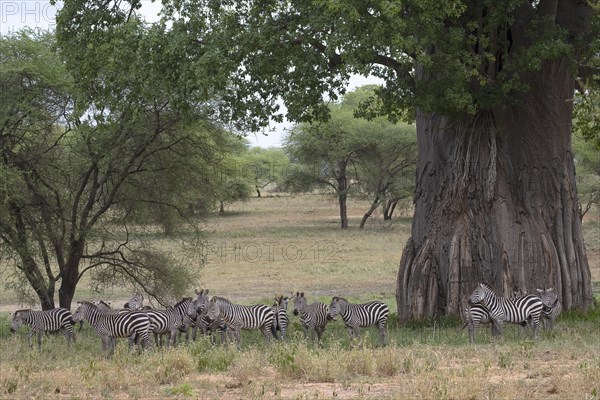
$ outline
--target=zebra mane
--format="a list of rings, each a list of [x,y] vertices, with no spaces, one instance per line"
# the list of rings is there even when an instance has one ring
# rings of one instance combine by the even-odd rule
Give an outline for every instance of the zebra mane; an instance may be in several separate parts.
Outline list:
[[[333,300],[341,301],[344,302],[349,303],[349,301],[345,298],[337,296],[336,296],[332,298],[334,299]]]
[[[17,313],[24,312],[29,312],[32,310],[29,308],[27,309],[22,309],[14,311],[15,312],[11,315],[16,315]]]
[[[490,285],[486,283],[481,282],[478,284],[492,291],[493,293],[494,291],[494,290]]]
[[[216,300],[223,301],[229,303],[231,303],[231,301],[223,297],[217,296],[211,296],[207,299],[210,301],[218,301]]]
[[[183,298],[172,307],[176,307],[179,306],[185,302],[193,300],[190,298],[192,297],[187,297]]]

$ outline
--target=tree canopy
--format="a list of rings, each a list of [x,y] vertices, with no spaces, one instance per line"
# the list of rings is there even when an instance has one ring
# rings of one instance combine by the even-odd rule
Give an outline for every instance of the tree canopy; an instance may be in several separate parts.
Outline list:
[[[101,73],[93,85],[80,85],[72,76],[56,49],[53,34],[39,36],[32,32],[23,32],[18,35],[0,38],[2,105],[0,112],[1,177],[0,228],[2,255],[17,268],[8,283],[23,293],[32,287],[44,308],[54,308],[55,285],[60,284],[59,297],[61,306],[69,307],[79,281],[85,273],[90,273],[98,287],[115,283],[140,287],[161,301],[181,295],[195,280],[196,271],[189,268],[184,259],[164,253],[147,233],[158,222],[166,233],[173,233],[174,221],[187,223],[189,241],[199,240],[198,230],[189,217],[188,207],[216,202],[221,182],[214,179],[237,138],[208,120],[198,108],[184,115],[160,87],[165,83],[159,76],[143,75],[141,70],[121,68],[121,62],[113,64],[97,57],[95,65]],[[119,48],[121,55],[141,52],[140,47]],[[135,36],[140,33],[133,30],[126,33]]]

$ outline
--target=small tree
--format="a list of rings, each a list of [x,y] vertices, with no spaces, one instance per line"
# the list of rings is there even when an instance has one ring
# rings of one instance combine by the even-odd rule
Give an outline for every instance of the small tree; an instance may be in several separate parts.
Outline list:
[[[290,187],[305,190],[314,185],[329,188],[336,194],[339,206],[340,223],[342,229],[348,228],[347,208],[346,204],[351,188],[357,184],[357,177],[355,161],[357,154],[357,149],[355,141],[357,132],[354,125],[355,121],[350,112],[337,109],[330,122],[321,124],[301,124],[294,127],[286,138],[284,147],[293,164],[296,164],[297,169],[291,169],[286,178]]]
[[[290,165],[289,159],[286,156],[283,149],[275,148],[264,149],[259,147],[255,147],[250,149],[240,158],[241,167],[245,170],[249,171],[251,183],[254,187],[258,197],[261,197],[261,191],[270,186],[280,187],[284,181],[284,176],[287,172]]]

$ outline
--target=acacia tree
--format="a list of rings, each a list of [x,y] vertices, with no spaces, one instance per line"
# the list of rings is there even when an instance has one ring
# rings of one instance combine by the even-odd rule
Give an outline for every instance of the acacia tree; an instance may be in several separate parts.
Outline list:
[[[223,116],[259,129],[274,114],[279,119],[277,98],[285,100],[288,119],[299,121],[328,118],[326,99],[337,100],[352,73],[372,74],[385,80],[385,87],[361,108],[364,116],[388,115],[392,120],[416,118],[419,161],[417,167],[414,217],[411,237],[404,247],[397,280],[397,304],[400,319],[433,317],[440,314],[459,314],[462,302],[480,280],[506,294],[515,287],[531,289],[541,285],[557,287],[565,308],[592,306],[591,278],[580,223],[571,142],[572,100],[576,81],[591,78],[598,67],[598,5],[584,0],[518,0],[506,2],[483,0],[439,2],[418,0],[354,2],[324,1],[289,2],[275,1],[166,1],[165,16],[176,30],[207,51],[200,55],[188,51],[186,60],[201,68],[212,63],[213,79],[224,81]]]
[[[77,286],[84,274],[90,274],[97,286],[127,283],[142,289],[163,302],[181,295],[194,281],[195,273],[179,260],[157,251],[155,243],[145,235],[145,228],[136,223],[143,210],[171,209],[182,219],[185,215],[182,205],[201,194],[206,187],[201,185],[193,192],[190,185],[202,181],[203,171],[199,160],[213,168],[223,132],[199,116],[185,115],[173,107],[159,76],[137,69],[148,60],[143,48],[150,36],[144,36],[139,21],[132,21],[118,37],[131,39],[118,55],[128,59],[127,69],[112,63],[110,57],[98,58],[97,62],[102,65],[102,75],[89,85],[97,90],[79,90],[57,52],[53,35],[24,34],[0,38],[2,105],[0,113],[0,174],[3,183],[0,189],[0,249],[5,260],[16,269],[9,282],[14,287],[33,288],[44,310],[54,308],[55,289],[58,285],[59,306],[70,308]],[[115,50],[106,45],[103,50],[111,54]],[[151,222],[162,222],[155,215]]]
[[[258,198],[262,195],[261,190],[271,186],[277,187],[283,183],[284,175],[289,168],[290,163],[283,150],[279,148],[270,148],[266,149],[258,147],[254,147],[249,149],[240,159],[240,167],[249,170],[251,184],[254,186]]]
[[[296,168],[291,168],[286,177],[289,186],[299,188],[303,190],[316,186],[329,188],[336,194],[339,206],[340,226],[343,230],[348,228],[347,199],[353,186],[357,185],[357,177],[355,165],[357,153],[356,136],[359,132],[356,129],[351,113],[338,107],[331,121],[321,124],[299,124],[291,130],[285,140],[284,148]]]

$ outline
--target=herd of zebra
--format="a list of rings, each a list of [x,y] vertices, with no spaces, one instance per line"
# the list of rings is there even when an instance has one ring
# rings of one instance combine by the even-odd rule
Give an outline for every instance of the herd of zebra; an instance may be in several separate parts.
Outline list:
[[[386,344],[386,325],[390,310],[386,304],[380,301],[373,301],[361,304],[354,304],[341,297],[333,297],[329,307],[321,302],[309,303],[303,292],[292,293],[291,297],[277,296],[272,307],[262,304],[250,306],[236,304],[223,297],[209,295],[209,289],[196,291],[196,298],[188,297],[165,309],[156,309],[143,305],[143,294],[136,294],[119,310],[112,309],[109,303],[102,301],[81,301],[73,314],[62,307],[48,311],[19,310],[13,313],[11,331],[15,332],[20,326],[26,325],[31,328],[28,337],[30,347],[33,334],[37,335],[37,342],[40,349],[43,333],[64,330],[68,345],[75,340],[74,324],[87,321],[100,337],[103,350],[114,352],[116,338],[128,338],[130,347],[138,343],[144,348],[151,348],[150,334],[154,334],[154,342],[157,347],[163,347],[163,335],[168,335],[167,347],[174,346],[178,337],[185,333],[188,343],[190,330],[194,341],[198,329],[210,337],[212,343],[216,344],[216,335],[219,334],[221,343],[234,339],[239,349],[241,341],[241,330],[260,330],[268,344],[272,337],[285,341],[289,319],[287,310],[289,301],[293,299],[293,314],[298,316],[306,339],[315,337],[320,345],[325,326],[339,314],[348,330],[351,342],[359,335],[361,327],[377,326],[381,345]],[[553,289],[538,289],[540,295],[516,295],[511,298],[498,297],[487,284],[479,284],[468,300],[469,304],[465,310],[466,323],[463,328],[468,326],[470,343],[474,341],[474,333],[480,324],[491,324],[493,336],[501,335],[503,322],[517,323],[525,327],[531,326],[533,338],[539,338],[540,322],[548,323],[550,328],[561,310],[561,305]]]
[[[216,335],[219,334],[221,343],[225,343],[228,339],[234,340],[239,348],[241,341],[241,330],[260,330],[267,344],[273,338],[285,340],[289,318],[287,312],[289,301],[293,299],[293,314],[298,316],[306,339],[313,332],[320,344],[327,323],[340,315],[348,330],[351,340],[360,334],[360,327],[378,326],[382,345],[386,343],[386,324],[389,314],[389,307],[381,301],[373,301],[361,304],[354,304],[341,297],[334,297],[329,307],[321,302],[309,303],[303,292],[297,292],[290,297],[278,296],[271,307],[261,304],[249,306],[236,304],[223,297],[209,296],[209,290],[196,291],[196,298],[187,297],[167,309],[156,309],[143,305],[143,294],[136,294],[119,310],[112,309],[109,302],[101,301],[81,301],[73,314],[63,308],[45,311],[19,310],[13,313],[11,331],[15,332],[22,324],[30,327],[29,346],[33,335],[37,334],[38,347],[41,347],[42,333],[64,330],[68,345],[75,341],[74,324],[88,322],[100,337],[103,350],[114,352],[116,338],[128,338],[130,347],[137,343],[145,349],[151,348],[150,333],[154,335],[156,347],[162,347],[162,335],[168,335],[167,347],[174,346],[178,337],[185,333],[188,343],[190,330],[194,341],[198,330],[210,336],[212,344],[216,343]]]

